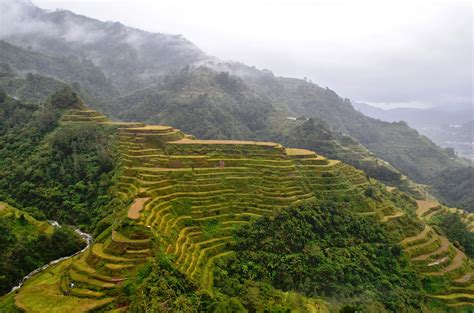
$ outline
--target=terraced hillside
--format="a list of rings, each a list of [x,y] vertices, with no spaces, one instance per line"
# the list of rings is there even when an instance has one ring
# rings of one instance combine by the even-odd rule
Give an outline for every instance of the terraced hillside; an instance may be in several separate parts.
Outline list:
[[[454,246],[445,236],[441,235],[432,227],[427,225],[420,233],[415,236],[406,238],[400,242],[405,251],[417,267],[420,273],[428,279],[434,287],[434,292],[429,296],[434,299],[442,302],[449,307],[458,308],[474,308],[474,268],[471,260],[459,249]],[[443,210],[439,204],[435,201],[423,200],[425,201],[418,201],[418,208],[417,213],[420,217],[428,219]]]
[[[183,274],[197,285],[213,294],[213,264],[218,260],[233,253],[233,231],[259,217],[272,215],[274,211],[309,200],[327,200],[349,203],[352,210],[361,215],[372,216],[399,233],[404,249],[424,276],[450,280],[450,288],[434,292],[430,296],[451,306],[468,306],[472,301],[472,267],[468,258],[445,238],[428,226],[417,235],[415,227],[408,231],[403,229],[413,216],[415,209],[402,208],[397,202],[398,192],[395,188],[377,190],[377,183],[368,179],[364,173],[339,161],[330,160],[309,150],[286,148],[279,144],[270,142],[211,140],[198,140],[170,126],[112,122],[97,112],[89,109],[75,109],[62,116],[61,123],[63,127],[79,123],[101,124],[116,128],[122,165],[117,185],[117,197],[129,205],[125,224],[118,222],[99,236],[89,250],[34,277],[15,296],[15,305],[28,312],[58,309],[58,311],[128,310],[126,306],[120,306],[120,286],[135,273],[138,268],[155,254],[153,242],[158,242]]]
[[[440,204],[438,202],[426,200],[427,201],[419,201],[419,208],[417,213],[420,217],[429,222],[429,221],[437,216],[441,216],[445,214],[459,214],[463,223],[465,224],[467,228],[470,232],[474,232],[474,213],[470,213],[465,211],[461,209],[454,208],[450,208]]]
[[[149,230],[165,244],[166,252],[175,256],[175,265],[188,277],[203,287],[212,290],[211,268],[216,259],[232,253],[232,230],[258,217],[272,214],[272,210],[314,198],[344,201],[351,198],[356,203],[369,183],[363,173],[338,161],[329,160],[308,150],[286,148],[277,143],[242,141],[197,140],[179,130],[166,126],[148,126],[138,123],[120,123],[110,122],[98,112],[86,109],[75,109],[64,115],[61,122],[63,126],[79,123],[97,123],[118,127],[119,145],[123,161],[123,171],[118,183],[118,197],[131,203],[128,216],[145,230]],[[53,282],[57,294],[65,294],[71,299],[89,299],[92,308],[105,306],[114,301],[114,290],[126,277],[127,269],[133,269],[152,255],[149,245],[149,237],[128,238],[115,229],[97,241],[86,253],[51,270],[61,277]],[[28,294],[39,286],[32,280],[16,298],[17,306],[28,310]],[[372,208],[364,208],[360,210],[388,210],[374,204]]]
[[[167,245],[166,252],[176,255],[176,266],[189,277],[206,288],[211,286],[210,269],[216,259],[231,253],[233,229],[261,216],[272,214],[272,210],[314,198],[340,199],[357,196],[368,183],[364,174],[338,161],[332,161],[307,150],[285,148],[277,143],[242,141],[197,140],[171,127],[160,126],[120,128],[120,146],[126,168],[119,184],[119,195],[124,199],[136,199],[129,211],[129,217],[137,219],[138,223],[153,229]]]
[[[16,208],[4,202],[0,202],[0,232],[1,236],[0,255],[0,295],[3,295],[19,284],[26,275],[31,272],[55,259],[70,255],[85,246],[85,242],[72,230],[43,220],[38,220],[32,215],[22,210]],[[4,311],[0,306],[0,311]]]

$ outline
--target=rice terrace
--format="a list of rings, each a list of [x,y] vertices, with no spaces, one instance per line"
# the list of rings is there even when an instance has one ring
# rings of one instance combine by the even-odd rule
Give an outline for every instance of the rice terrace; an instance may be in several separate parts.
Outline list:
[[[213,269],[215,261],[233,254],[233,231],[262,216],[272,216],[274,210],[318,199],[328,199],[344,201],[348,199],[359,204],[357,214],[371,216],[385,223],[400,227],[397,231],[402,247],[421,275],[448,279],[451,283],[444,293],[426,296],[445,302],[448,307],[463,307],[473,302],[472,263],[467,256],[420,219],[431,216],[437,206],[434,202],[418,201],[418,209],[414,202],[410,208],[399,207],[398,190],[387,191],[358,170],[339,161],[329,160],[309,150],[286,148],[276,143],[245,141],[199,140],[174,128],[165,126],[149,126],[139,123],[124,123],[110,122],[98,112],[87,109],[74,109],[64,114],[61,120],[62,128],[73,127],[78,124],[98,124],[102,127],[113,128],[122,160],[121,174],[117,178],[116,196],[125,203],[130,203],[122,221],[116,223],[98,236],[91,248],[82,254],[59,264],[29,280],[14,297],[15,306],[28,312],[50,312],[104,310],[117,313],[127,308],[118,306],[116,291],[135,272],[138,265],[154,256],[153,242],[159,240],[179,271],[202,288],[213,294]],[[304,303],[313,312],[325,312],[327,308],[322,300],[307,298]],[[380,189],[381,199],[367,199],[364,192],[370,187]],[[415,225],[407,223],[408,217],[415,219],[415,213],[421,214]]]
[[[0,0],[0,313],[412,313],[474,313],[474,180],[472,70],[472,1],[348,1],[274,1],[106,0]]]

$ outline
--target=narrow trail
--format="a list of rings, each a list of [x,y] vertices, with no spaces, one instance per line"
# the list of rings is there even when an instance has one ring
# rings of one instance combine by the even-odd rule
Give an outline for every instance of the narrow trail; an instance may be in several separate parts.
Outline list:
[[[457,250],[457,253],[448,267],[446,267],[443,271],[442,270],[443,274],[451,271],[458,268],[462,265],[463,261],[466,257],[466,255],[462,252],[459,250]]]
[[[425,260],[432,256],[439,254],[447,250],[449,247],[450,242],[449,241],[447,238],[440,236],[437,237],[441,240],[441,246],[437,249],[427,254],[422,255],[415,258],[412,260],[421,261]]]
[[[423,231],[421,232],[417,235],[412,237],[408,237],[402,240],[402,241],[399,243],[403,245],[408,244],[415,241],[425,238],[431,229],[430,227],[426,225]]]
[[[383,217],[382,220],[383,222],[387,222],[388,220],[400,217],[405,215],[405,212],[400,212],[402,211],[398,212],[393,215],[388,215]]]

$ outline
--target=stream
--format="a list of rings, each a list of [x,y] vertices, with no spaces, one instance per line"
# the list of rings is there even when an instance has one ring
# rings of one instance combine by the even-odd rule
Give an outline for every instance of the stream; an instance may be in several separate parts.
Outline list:
[[[74,231],[85,241],[86,241],[86,246],[81,250],[69,256],[62,257],[58,259],[52,261],[34,270],[24,277],[21,280],[18,285],[12,288],[11,291],[12,293],[22,287],[26,280],[30,278],[36,274],[44,270],[53,265],[70,258],[75,256],[83,252],[89,248],[92,241],[92,237],[90,234],[82,232],[82,231],[75,227],[73,227]],[[49,223],[55,227],[61,227],[61,225],[56,221],[49,221]]]

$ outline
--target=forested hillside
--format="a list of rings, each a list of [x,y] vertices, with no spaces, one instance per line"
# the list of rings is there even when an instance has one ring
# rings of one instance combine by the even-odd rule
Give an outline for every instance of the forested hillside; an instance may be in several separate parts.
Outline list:
[[[71,89],[68,87],[54,94],[45,102],[39,105],[33,104],[26,104],[8,97],[3,92],[0,96],[0,200],[8,202],[40,219],[46,218],[76,225],[82,225],[90,230],[94,226],[91,222],[106,215],[108,211],[104,207],[110,199],[107,192],[111,184],[114,166],[113,148],[110,133],[99,127],[85,127],[80,125],[67,129],[61,129],[58,123],[65,109],[83,106],[82,102]]]
[[[76,57],[69,55],[49,55],[33,51],[20,48],[4,41],[0,40],[0,71],[2,73],[0,81],[3,89],[13,95],[23,97],[26,89],[31,94],[38,86],[36,75],[40,75],[57,79],[66,84],[72,85],[77,92],[89,102],[94,103],[96,107],[101,105],[104,101],[117,95],[118,91],[104,73],[89,60]],[[44,100],[45,93],[41,93],[35,98],[36,94],[30,95],[26,94],[28,100]],[[12,75],[17,76],[26,76],[26,82],[29,86],[23,86],[20,81],[11,78]],[[49,85],[54,88],[53,84],[59,84],[51,81]]]
[[[474,190],[474,169],[471,165],[470,167],[450,169],[447,169],[438,174],[435,178],[430,181],[434,193],[444,202],[454,206],[467,209],[467,211],[474,212],[474,200],[473,196]]]
[[[101,69],[114,84],[124,91],[130,91],[142,88],[154,83],[166,74],[172,73],[191,63],[209,58],[193,44],[181,36],[157,33],[151,33],[125,26],[117,22],[103,22],[84,16],[75,14],[69,11],[59,10],[51,12],[40,9],[28,1],[12,1],[1,6],[6,16],[10,14],[14,16],[12,30],[4,34],[2,39],[24,48],[30,48],[48,55],[60,56],[69,58],[78,65],[92,66],[93,63]],[[14,29],[24,30],[18,32]]]
[[[72,255],[86,245],[79,236],[72,230],[66,226],[61,227],[53,226],[46,221],[41,221],[37,220],[27,213],[12,207],[0,201],[0,295],[7,293],[15,285],[28,273],[45,264],[60,257]]]

